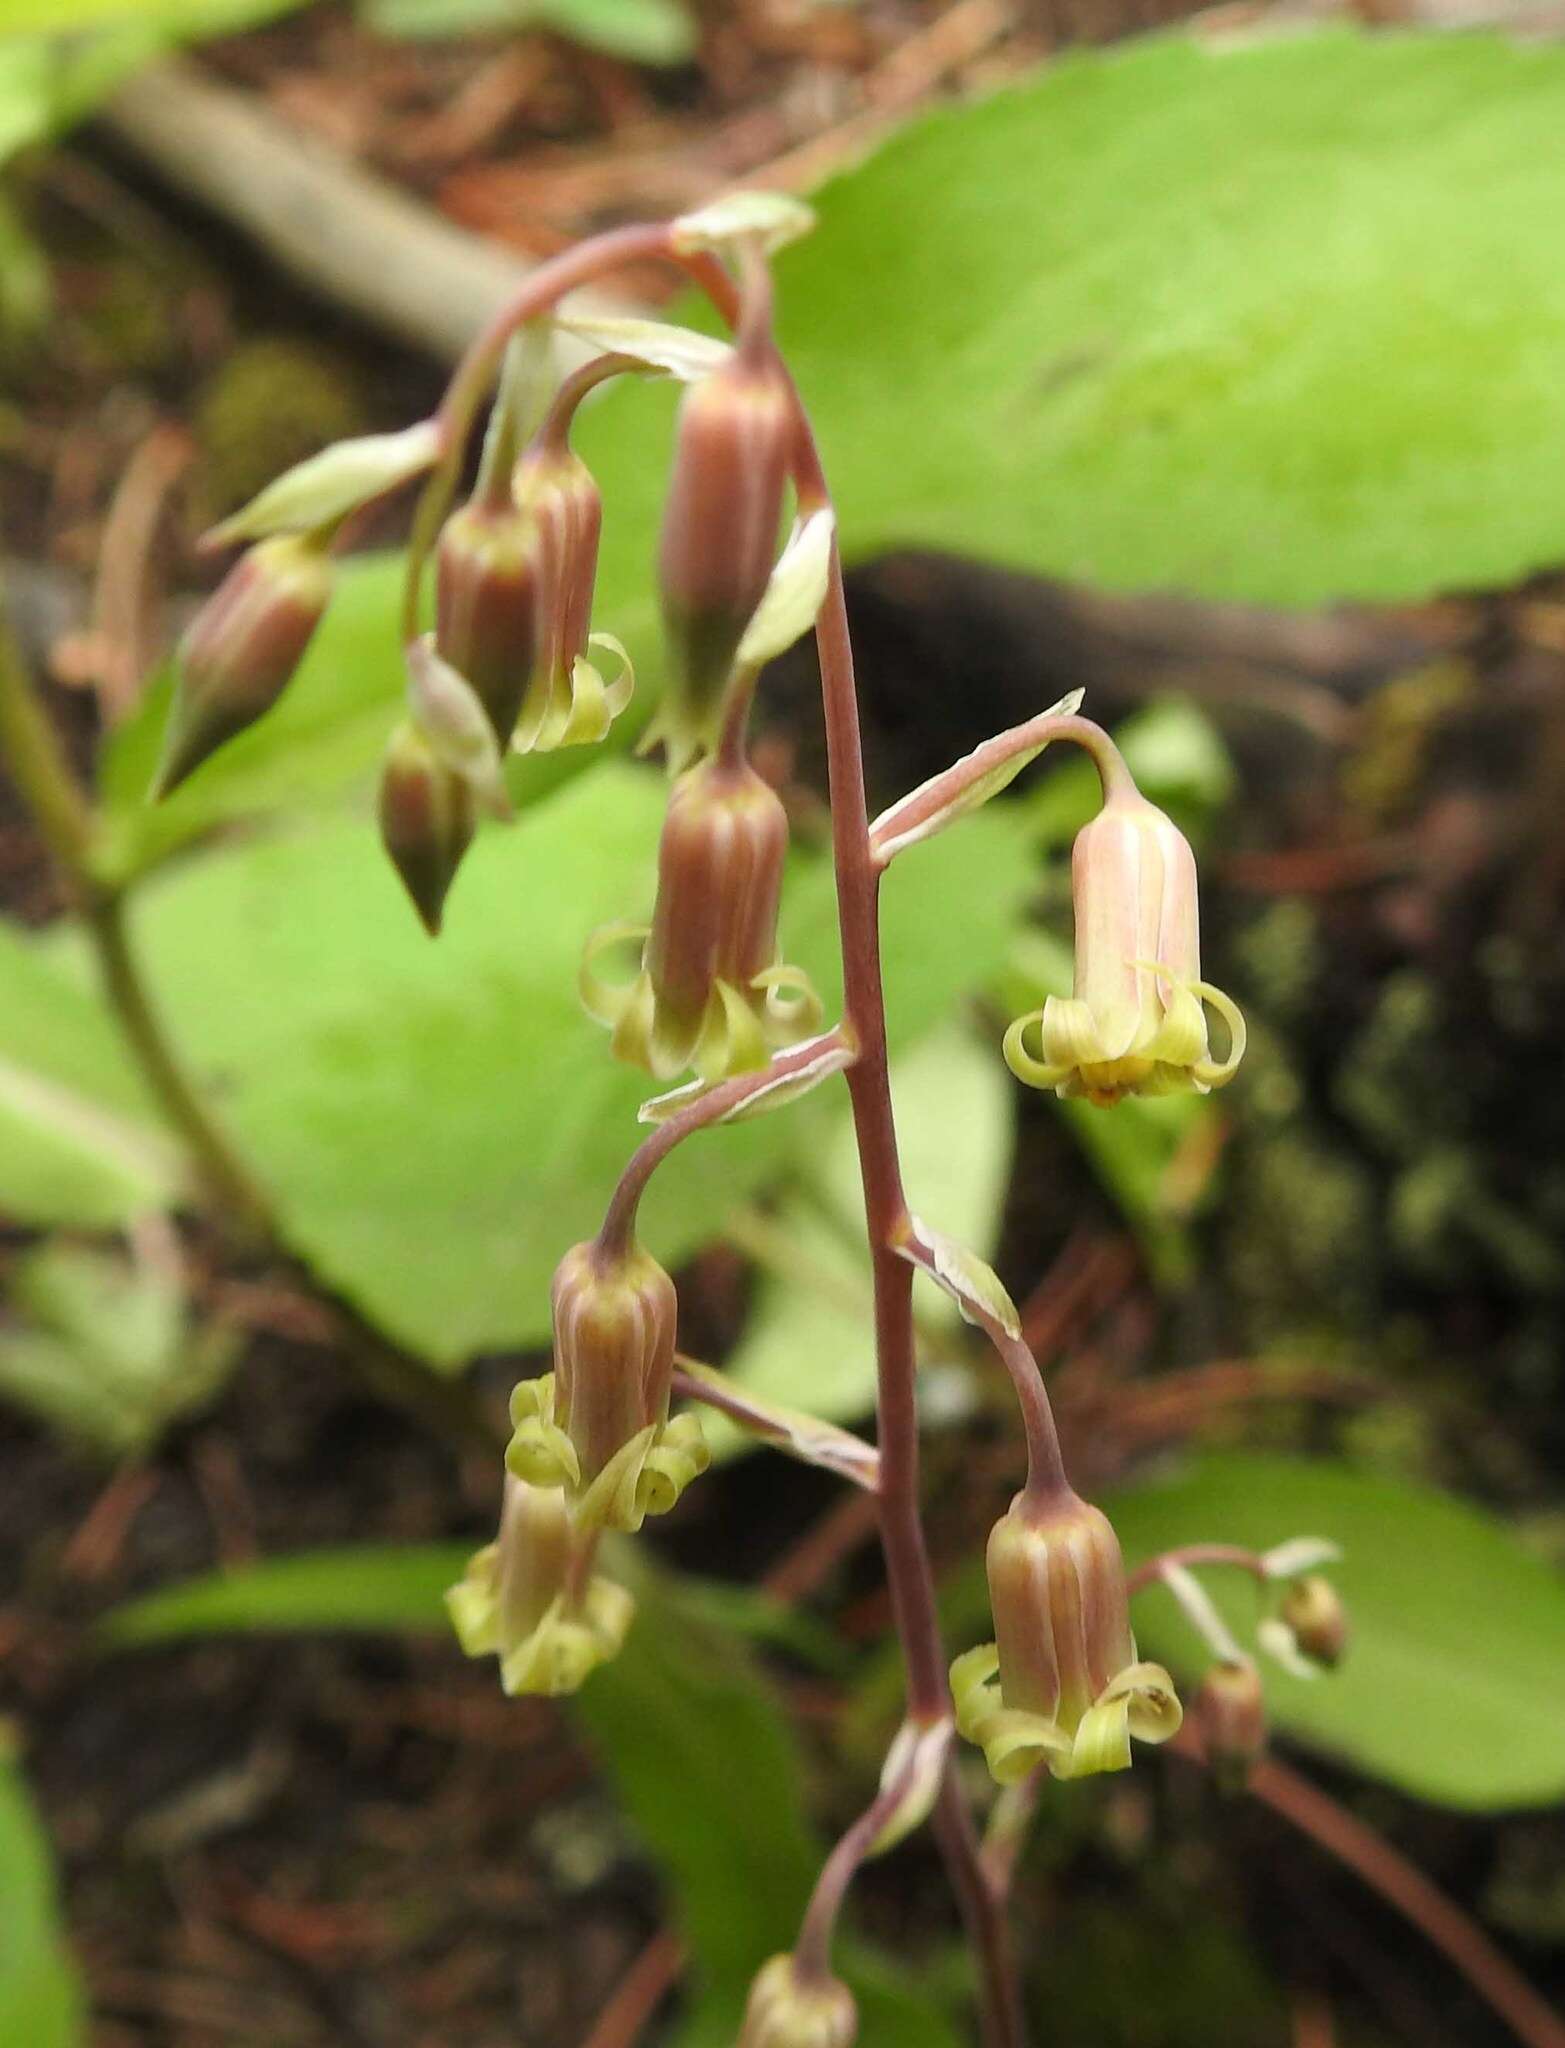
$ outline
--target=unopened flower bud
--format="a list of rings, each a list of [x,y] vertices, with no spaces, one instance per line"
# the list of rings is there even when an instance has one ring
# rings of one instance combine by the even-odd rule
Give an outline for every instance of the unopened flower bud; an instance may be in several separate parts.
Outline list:
[[[1346,1649],[1351,1631],[1345,1606],[1332,1583],[1320,1575],[1309,1575],[1291,1584],[1283,1594],[1279,1607],[1279,1618],[1292,1634],[1298,1650],[1309,1662],[1332,1670],[1340,1663]]]
[[[1259,1671],[1248,1658],[1217,1663],[1208,1670],[1192,1702],[1191,1711],[1213,1777],[1224,1790],[1242,1790],[1251,1768],[1266,1750],[1267,1724],[1264,1689]]]
[[[1075,940],[1074,996],[1050,997],[1041,1009],[1013,1022],[1005,1037],[1005,1058],[1019,1080],[1107,1106],[1127,1095],[1211,1090],[1230,1080],[1244,1052],[1244,1019],[1230,999],[1200,978],[1197,882],[1193,851],[1171,820],[1132,789],[1114,793],[1076,839],[1072,863]],[[1211,1055],[1203,1003],[1210,1003],[1229,1028],[1229,1050],[1221,1062]],[[1027,1040],[1036,1026],[1039,1052]]]
[[[1043,1762],[1059,1778],[1128,1767],[1130,1735],[1147,1742],[1165,1742],[1180,1726],[1181,1712],[1166,1671],[1137,1660],[1120,1545],[1102,1512],[1069,1493],[1041,1507],[1020,1498],[990,1533],[986,1562],[996,1641],[958,1659],[951,1672],[959,1731],[984,1748],[992,1774],[1002,1783],[1014,1782]]]
[[[772,1050],[807,1034],[817,1023],[820,1009],[802,974],[778,962],[777,919],[788,837],[787,816],[775,792],[747,764],[713,760],[691,769],[674,785],[660,842],[657,900],[638,980],[616,989],[595,981],[590,968],[598,946],[628,935],[616,927],[590,944],[582,991],[591,1013],[613,1027],[615,1054],[665,1079],[692,1064],[707,1082],[764,1066]]]
[[[785,1952],[769,1959],[753,1981],[737,2048],[850,2048],[858,2033],[856,2005],[846,1986],[833,1976],[800,1977],[793,1955]]]
[[[494,504],[477,497],[451,515],[442,529],[436,557],[436,648],[441,657],[466,679],[488,715],[500,750],[508,747],[537,659],[540,561],[540,539],[537,519],[508,503]]]
[[[535,659],[512,740],[519,751],[544,751],[598,740],[630,699],[632,680],[622,648],[608,636],[591,634],[591,616],[602,522],[602,497],[588,466],[560,439],[540,438],[516,466],[512,487],[519,515],[533,525],[539,578]],[[586,656],[594,640],[608,644],[621,658],[622,672],[613,684],[606,683]]]
[[[689,390],[680,407],[671,484],[663,521],[659,560],[662,603],[673,658],[659,728],[674,767],[715,742],[726,687],[741,640],[766,590],[775,557],[793,432],[792,402],[785,380],[770,353],[740,351],[719,370]]]
[[[447,891],[475,833],[476,805],[472,786],[438,757],[429,742],[414,724],[406,720],[394,731],[382,768],[378,807],[383,843],[426,929],[433,935],[439,933]]]
[[[308,538],[284,534],[260,541],[241,557],[189,626],[178,651],[176,689],[153,795],[166,796],[212,753],[267,712],[277,700],[297,668],[329,601],[332,579],[331,563],[323,551]]]
[[[462,1580],[447,1592],[446,1603],[458,1638],[468,1656],[497,1655],[505,1692],[559,1695],[576,1691],[596,1666],[619,1652],[635,1607],[626,1590],[590,1573],[591,1552],[574,1525],[566,1497],[557,1489],[541,1489],[508,1477],[497,1540],[474,1555]]]

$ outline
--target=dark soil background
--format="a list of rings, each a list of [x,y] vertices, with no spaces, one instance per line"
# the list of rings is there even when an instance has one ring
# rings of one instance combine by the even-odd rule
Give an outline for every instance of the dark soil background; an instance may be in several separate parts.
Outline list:
[[[1251,1013],[1253,1050],[1225,1132],[1220,1199],[1202,1224],[1206,1281],[1171,1312],[1054,1117],[1028,1099],[1001,1263],[1054,1380],[1086,1488],[1202,1433],[1356,1451],[1496,1504],[1563,1560],[1565,1111],[1557,1048],[1565,973],[1565,578],[1395,614],[1286,618],[1060,590],[951,561],[891,558],[853,579],[874,780],[888,796],[1056,692],[1085,682],[1105,722],[1170,688],[1204,701],[1242,766],[1244,788],[1211,871],[1209,970]],[[108,1474],[14,1416],[0,1416],[0,1690],[57,1844],[102,2048],[624,2048],[669,1976],[665,1902],[565,1719],[545,1702],[511,1702],[449,1643],[229,1642],[97,1662],[86,1626],[129,1593],[304,1544],[487,1536],[495,1467],[362,1394],[323,1315],[289,1273],[236,1268],[197,1230],[191,1244],[205,1287],[247,1330],[245,1361],[222,1399],[145,1461]],[[150,178],[109,134],[91,132],[27,166],[22,204],[49,258],[56,301],[46,329],[0,362],[0,485],[12,610],[81,753],[136,690],[202,575],[192,540],[206,520],[327,437],[401,423],[431,403],[440,370],[289,283],[221,222]],[[1099,13],[869,0],[855,8],[709,7],[701,64],[654,78],[542,36],[440,46],[375,42],[332,6],[208,52],[210,69],[465,225],[542,253],[588,225],[678,205],[757,165],[796,157],[802,183],[928,94],[988,83],[1068,37],[1141,25]],[[1023,1872],[1018,1916],[1057,2048],[1496,2043],[1512,2038],[1387,1907],[1259,1808],[1218,1802],[1186,1766],[1153,1762],[1045,1828]],[[790,1588],[865,1642],[885,1627],[884,1601],[865,1518],[816,1477],[764,1460],[703,1482],[661,1541],[679,1560]],[[1459,1819],[1344,1780],[1332,1788],[1438,1879],[1556,1999],[1565,1997],[1565,1829],[1557,1815]],[[968,1555],[1004,1492],[1012,1447],[986,1417],[933,1452],[934,1540],[945,1561]],[[923,1942],[947,1929],[934,1875],[916,1850],[868,1876],[865,1915],[890,1942]],[[0,787],[0,895],[11,914],[41,919],[58,901],[34,836]],[[770,685],[772,769],[804,791],[819,775],[807,673]],[[743,1276],[716,1253],[680,1282],[717,1348],[743,1317]],[[515,1359],[485,1362],[476,1382],[498,1425]],[[819,1679],[788,1678],[806,1729],[830,1719]],[[822,1824],[850,1813],[860,1787],[822,1774]]]

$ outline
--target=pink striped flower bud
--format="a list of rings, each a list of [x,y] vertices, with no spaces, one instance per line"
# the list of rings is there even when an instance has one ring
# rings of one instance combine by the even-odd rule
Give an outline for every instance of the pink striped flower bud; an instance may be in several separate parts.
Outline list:
[[[1049,997],[1042,1009],[1016,1020],[1005,1035],[1005,1057],[1015,1075],[1030,1085],[1109,1106],[1126,1095],[1208,1090],[1226,1084],[1238,1067],[1246,1043],[1243,1017],[1229,998],[1200,978],[1197,880],[1193,850],[1168,817],[1134,791],[1115,793],[1075,840],[1072,868],[1076,936],[1074,990],[1072,998]],[[1229,1028],[1229,1050],[1221,1062],[1211,1055],[1203,1003],[1210,1003]],[[1035,1030],[1039,1049],[1028,1042]]]
[[[153,795],[165,797],[216,750],[271,709],[294,674],[329,602],[332,583],[331,560],[310,538],[294,535],[279,535],[261,541],[244,553],[189,626],[177,654],[177,681]]]
[[[787,815],[775,792],[746,763],[711,760],[686,772],[672,789],[660,843],[658,892],[639,977],[627,987],[611,988],[593,978],[592,963],[601,947],[640,934],[635,927],[610,927],[590,942],[581,988],[590,1013],[613,1028],[615,1054],[663,1079],[693,1065],[707,1082],[764,1066],[772,1050],[807,1034],[819,1020],[819,1006],[801,973],[778,962],[777,922],[788,837]]]
[[[478,496],[450,516],[442,529],[436,556],[436,652],[469,683],[488,716],[500,750],[507,748],[537,662],[541,538],[538,519],[508,503],[493,504]]]
[[[664,515],[659,558],[662,603],[672,660],[659,726],[675,768],[716,740],[726,689],[741,639],[767,587],[776,554],[794,424],[790,391],[769,349],[741,352],[686,393],[680,408],[670,489]]]
[[[672,1378],[678,1301],[672,1280],[656,1260],[637,1245],[622,1255],[607,1251],[595,1239],[567,1251],[556,1271],[552,1290],[556,1415],[576,1449],[583,1483],[590,1484],[631,1439],[667,1420]]]
[[[710,1460],[698,1420],[691,1415],[669,1416],[678,1303],[673,1283],[658,1262],[636,1244],[621,1252],[592,1239],[569,1250],[556,1269],[552,1292],[554,1372],[542,1379],[520,1382],[511,1399],[513,1434],[507,1453],[507,1467],[517,1476],[566,1489],[577,1530],[638,1528],[645,1515],[666,1512]]]
[[[383,843],[426,929],[433,936],[439,933],[448,889],[475,833],[476,801],[472,785],[440,759],[423,733],[408,720],[394,731],[383,763],[378,808]]]
[[[792,1954],[784,1952],[769,1959],[753,1980],[737,2048],[851,2048],[859,2033],[855,2000],[844,1984],[832,1976],[801,1977]]]
[[[1101,1512],[1068,1492],[1040,1507],[1019,1497],[990,1534],[986,1568],[997,1641],[958,1658],[951,1673],[958,1729],[984,1749],[991,1772],[1002,1783],[1015,1782],[1044,1762],[1055,1777],[1067,1778],[1129,1767],[1131,1734],[1148,1743],[1166,1741],[1180,1727],[1181,1711],[1166,1671],[1137,1659],[1120,1547],[1111,1525]]]
[[[459,1640],[468,1656],[497,1655],[505,1693],[567,1694],[576,1691],[595,1667],[618,1653],[635,1610],[626,1590],[590,1573],[591,1551],[575,1528],[564,1494],[507,1477],[498,1537],[473,1557],[462,1580],[447,1592],[446,1605]]]
[[[1257,1667],[1247,1658],[1226,1660],[1212,1666],[1206,1673],[1192,1703],[1191,1712],[1209,1766],[1218,1784],[1225,1790],[1242,1790],[1253,1764],[1264,1754],[1267,1740],[1267,1718],[1263,1684]]]
[[[530,522],[536,537],[538,602],[535,656],[512,743],[520,751],[543,751],[600,740],[629,701],[634,681],[623,649],[611,636],[591,633],[591,619],[602,519],[601,492],[587,467],[562,439],[542,438],[531,446],[516,467],[511,483],[519,516]],[[620,673],[607,683],[587,655],[594,644],[604,645],[620,659]]]

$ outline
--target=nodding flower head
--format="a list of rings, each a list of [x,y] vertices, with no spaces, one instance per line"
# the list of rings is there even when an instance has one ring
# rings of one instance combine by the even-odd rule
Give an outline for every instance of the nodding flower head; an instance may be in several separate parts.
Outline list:
[[[513,1477],[507,1477],[498,1537],[473,1557],[463,1579],[446,1593],[447,1608],[462,1647],[470,1656],[497,1655],[505,1693],[567,1694],[576,1691],[595,1667],[618,1653],[634,1613],[633,1599],[623,1588],[591,1573],[591,1545],[574,1526],[567,1501],[559,1489],[540,1489]]]
[[[791,395],[769,347],[740,351],[725,365],[688,391],[681,405],[670,489],[664,516],[659,561],[662,602],[672,658],[664,702],[655,731],[667,743],[671,764],[679,769],[693,753],[714,745],[733,663],[746,629],[766,590],[776,554],[793,429]]]
[[[1183,1717],[1170,1680],[1163,1668],[1137,1660],[1120,1545],[1103,1513],[1068,1492],[1040,1507],[1020,1497],[990,1533],[986,1568],[997,1641],[956,1659],[951,1675],[959,1731],[984,1749],[991,1772],[1001,1784],[1017,1781],[1043,1762],[1060,1779],[1129,1767],[1131,1736],[1156,1744],[1176,1733]]]
[[[831,1975],[800,1976],[793,1955],[785,1952],[770,1958],[753,1980],[737,2048],[850,2048],[857,2037],[857,2013],[853,1997],[845,1985]]]
[[[658,1262],[636,1244],[617,1252],[592,1239],[569,1250],[556,1270],[553,1286],[554,1372],[542,1380],[521,1381],[512,1396],[513,1435],[506,1460],[513,1475],[566,1489],[578,1527],[635,1529],[646,1514],[666,1512],[709,1460],[704,1439],[694,1416],[669,1417],[678,1302],[672,1281]]]
[[[1208,1764],[1218,1784],[1226,1790],[1240,1790],[1267,1746],[1267,1721],[1264,1690],[1259,1670],[1247,1657],[1225,1659],[1209,1668],[1191,1704],[1192,1721],[1199,1731]]]
[[[272,708],[296,670],[330,599],[332,566],[324,548],[309,537],[288,534],[262,540],[243,554],[188,627],[178,650],[176,690],[153,794],[165,797],[216,750]]]
[[[1198,901],[1195,860],[1188,842],[1167,816],[1132,790],[1114,794],[1075,840],[1072,865],[1075,941],[1074,993],[1069,999],[1050,996],[1042,1008],[1013,1022],[1005,1037],[1005,1057],[1015,1075],[1029,1085],[1108,1106],[1128,1094],[1204,1092],[1227,1083],[1237,1068],[1246,1043],[1243,1017],[1230,999],[1200,978]],[[1204,1003],[1216,1010],[1230,1034],[1226,1058],[1211,1056]]]
[[[537,664],[542,541],[539,518],[504,500],[478,495],[446,519],[436,553],[436,651],[466,680],[485,710],[502,751],[508,746]]]
[[[589,942],[580,989],[589,1012],[612,1028],[615,1054],[663,1079],[692,1066],[708,1082],[764,1066],[772,1051],[814,1030],[821,1010],[804,975],[778,961],[777,920],[788,835],[786,814],[775,792],[747,764],[715,759],[689,770],[673,787],[660,843],[658,889],[652,926],[608,926]],[[626,940],[644,940],[640,975],[627,985],[611,986],[595,976],[594,963],[601,950]]]

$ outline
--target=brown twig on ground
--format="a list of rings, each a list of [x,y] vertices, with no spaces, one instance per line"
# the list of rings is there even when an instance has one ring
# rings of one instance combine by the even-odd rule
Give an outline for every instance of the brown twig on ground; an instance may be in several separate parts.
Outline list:
[[[171,61],[153,65],[120,89],[104,116],[112,132],[181,192],[192,196],[259,243],[273,259],[331,300],[443,362],[455,360],[511,296],[528,268],[509,253],[447,223],[432,211],[281,120],[248,96],[206,81],[191,65]],[[615,300],[610,310],[630,310]]]
[[[54,670],[65,680],[94,686],[107,724],[120,723],[134,708],[158,645],[152,617],[156,596],[148,587],[148,564],[170,494],[194,457],[194,445],[184,427],[165,421],[154,428],[137,446],[114,494],[102,533],[90,624],[85,632],[60,643],[54,650]]]
[[[666,1928],[651,1938],[612,1992],[583,2048],[633,2048],[661,2002],[677,1980],[685,1961],[684,1947],[676,1935]]]
[[[1351,1870],[1422,1933],[1527,2048],[1565,2048],[1565,2020],[1551,2008],[1471,1918],[1429,1880],[1389,1842],[1303,1776],[1275,1759],[1264,1760],[1253,1769],[1248,1791]],[[1177,1745],[1186,1756],[1198,1756],[1196,1744],[1182,1733]]]

